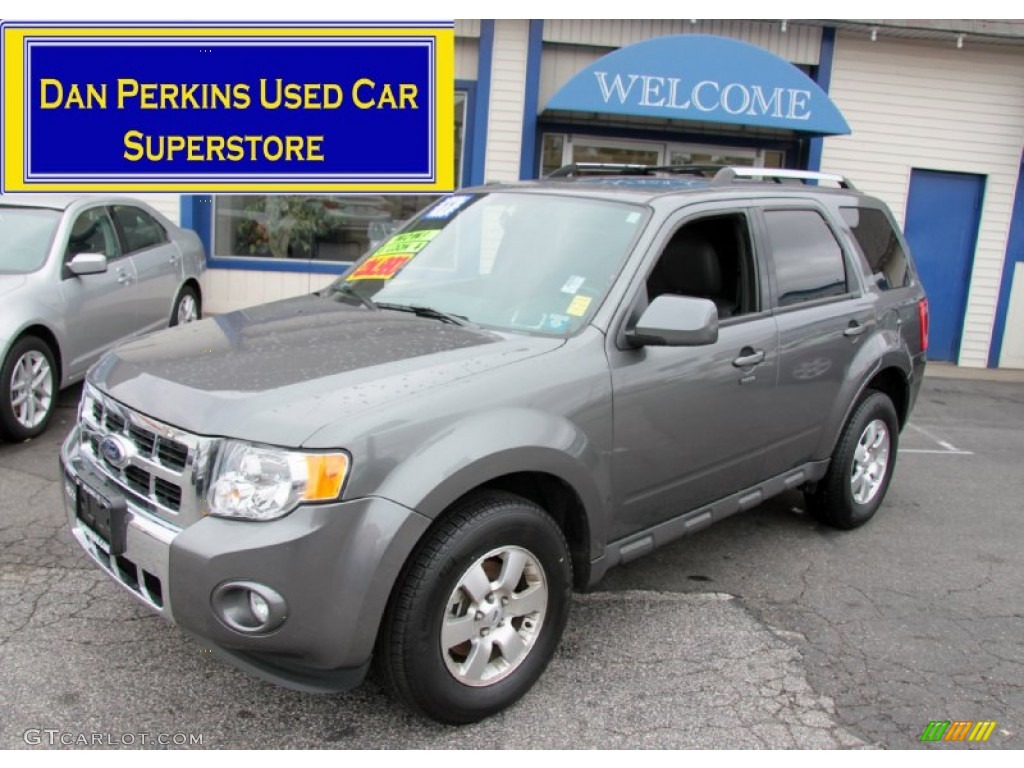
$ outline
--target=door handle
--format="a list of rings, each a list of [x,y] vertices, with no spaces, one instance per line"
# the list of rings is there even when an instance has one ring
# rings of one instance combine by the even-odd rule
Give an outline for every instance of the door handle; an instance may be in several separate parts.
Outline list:
[[[179,260],[179,256],[176,254],[172,254],[169,258],[169,263],[173,264],[177,264]]]
[[[756,351],[749,347],[746,347],[741,350],[740,356],[734,359],[731,363],[736,367],[741,368],[756,365],[762,362],[765,358],[765,351],[762,349]]]
[[[860,323],[855,320],[851,320],[848,327],[843,331],[843,335],[850,338],[854,338],[859,336],[866,332],[868,326]]]
[[[122,271],[118,272],[117,281],[119,284],[126,285],[131,283],[132,279],[131,275],[125,272]]]

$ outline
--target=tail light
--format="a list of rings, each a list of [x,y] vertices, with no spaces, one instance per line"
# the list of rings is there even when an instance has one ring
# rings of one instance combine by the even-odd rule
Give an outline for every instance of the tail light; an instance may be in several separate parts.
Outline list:
[[[924,298],[918,301],[918,309],[920,332],[921,351],[926,352],[928,348],[929,320],[929,315],[928,300]]]

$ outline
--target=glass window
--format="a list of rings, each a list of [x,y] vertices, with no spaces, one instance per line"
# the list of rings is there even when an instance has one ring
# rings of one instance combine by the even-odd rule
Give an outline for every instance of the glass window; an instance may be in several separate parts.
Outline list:
[[[774,264],[779,306],[788,306],[847,293],[845,266],[841,247],[823,218],[818,212],[810,210],[767,210],[765,216]]]
[[[879,288],[884,290],[906,286],[910,283],[906,256],[891,222],[887,215],[880,209],[857,207],[841,207],[841,214],[849,226]]]
[[[641,144],[633,145],[628,144],[616,145],[599,140],[595,141],[576,139],[572,145],[572,163],[588,163],[644,165],[657,165],[661,164],[662,152],[659,145],[649,146]]]
[[[565,138],[564,134],[544,134],[542,142],[542,158],[541,177],[544,177],[552,173],[563,165],[563,157]]]
[[[148,214],[140,209],[132,206],[114,206],[112,212],[123,237],[127,253],[131,253],[142,250],[167,241],[167,237],[163,227]]]
[[[464,318],[486,327],[559,336],[573,332],[590,318],[608,290],[646,217],[643,207],[602,201],[505,192],[483,194],[453,194],[442,199],[346,273],[326,292],[340,300],[363,304],[369,298],[380,308],[422,312],[427,308]]]
[[[352,262],[401,227],[420,210],[434,200],[436,196],[364,195],[261,195],[218,195],[215,200],[214,255],[222,257],[253,257]]]
[[[104,208],[97,207],[83,212],[76,219],[72,227],[66,251],[66,257],[70,258],[80,253],[103,254],[112,259],[121,255],[120,248],[114,230],[113,225]]]
[[[0,206],[0,274],[27,274],[39,269],[45,263],[60,216],[57,210]]]
[[[466,91],[456,91],[454,102],[454,147],[455,169],[454,182],[456,186],[461,186],[463,182],[463,169],[464,163],[463,159],[464,149],[465,122],[468,96]]]

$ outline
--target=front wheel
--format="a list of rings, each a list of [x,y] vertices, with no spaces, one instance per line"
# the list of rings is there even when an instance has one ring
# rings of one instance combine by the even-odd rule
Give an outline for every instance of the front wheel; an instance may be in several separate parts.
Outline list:
[[[548,514],[528,500],[508,493],[488,493],[464,500],[422,544],[405,571],[385,614],[375,659],[385,681],[394,694],[412,708],[442,722],[460,724],[478,721],[511,705],[527,691],[543,672],[557,647],[568,616],[572,578],[570,556],[561,530]]]
[[[12,346],[0,370],[0,433],[8,439],[22,441],[39,435],[44,431],[55,409],[58,385],[53,353],[45,341],[33,336],[24,336]]]
[[[899,424],[895,409],[889,397],[879,391],[872,391],[864,397],[848,420],[832,456],[827,475],[818,483],[815,491],[807,496],[809,512],[819,521],[840,529],[854,529],[871,519],[883,501],[894,471],[899,435]]]

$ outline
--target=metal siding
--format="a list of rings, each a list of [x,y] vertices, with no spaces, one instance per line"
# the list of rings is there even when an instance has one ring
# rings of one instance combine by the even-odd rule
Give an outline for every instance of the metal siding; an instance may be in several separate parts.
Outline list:
[[[699,20],[694,25],[688,20],[593,20],[545,20],[544,40],[548,42],[602,47],[606,49],[618,48],[654,37],[676,34],[710,34],[730,37],[748,42],[770,51],[795,64],[817,65],[820,51],[821,28],[788,23],[787,32],[783,33],[780,24],[773,22],[727,20]]]
[[[521,149],[529,24],[526,20],[500,20],[495,22],[494,43],[491,77],[485,168],[485,181],[518,181]]]
[[[456,38],[463,37],[479,38],[480,34],[480,20],[476,19],[472,19],[460,20],[458,19],[454,21],[455,27],[455,32]]]
[[[911,168],[979,174],[988,177],[970,285],[959,359],[960,365],[983,367],[987,362],[1021,151],[1024,122],[1024,83],[1019,76],[1024,57],[1015,51],[968,44],[960,51],[953,44],[884,40],[872,43],[867,37],[840,31],[837,38],[830,94],[851,125],[852,135],[825,139],[821,170],[845,173],[862,190],[886,200],[898,221],[904,222]]]
[[[180,204],[181,196],[177,194],[143,194],[129,195],[145,202],[176,224],[180,224]]]
[[[288,272],[272,272],[237,269],[213,269],[205,270],[200,279],[203,293],[203,309],[205,314],[220,314],[271,301],[303,295],[322,288],[335,279],[337,275],[311,274]]]
[[[476,81],[478,77],[479,41],[475,38],[455,38],[455,79],[462,80]]]

